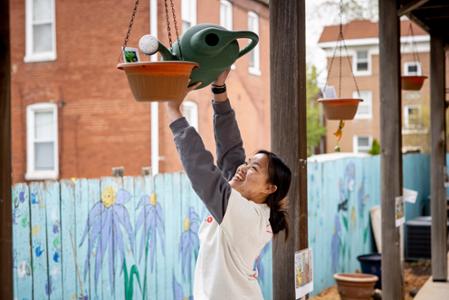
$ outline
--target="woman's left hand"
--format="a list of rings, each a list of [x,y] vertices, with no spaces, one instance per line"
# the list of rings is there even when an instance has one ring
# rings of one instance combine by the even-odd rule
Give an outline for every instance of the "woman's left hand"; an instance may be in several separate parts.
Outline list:
[[[202,82],[198,82],[198,83],[192,86],[188,87],[186,91],[186,95],[180,100],[174,100],[166,102],[166,104],[169,120],[170,123],[181,117],[182,117],[181,108],[180,110],[181,105],[188,93],[189,93],[194,90],[199,86],[203,83]]]

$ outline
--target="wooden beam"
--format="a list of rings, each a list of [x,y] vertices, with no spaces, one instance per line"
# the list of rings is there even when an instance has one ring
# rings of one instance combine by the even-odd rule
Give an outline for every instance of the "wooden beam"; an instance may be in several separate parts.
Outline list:
[[[415,0],[410,2],[405,5],[402,5],[398,11],[398,16],[401,16],[409,13],[410,12],[419,8],[428,2],[430,1],[428,0]]]
[[[9,1],[0,1],[0,11],[2,11],[2,16],[0,19],[0,265],[3,271],[0,274],[0,299],[13,299],[13,291],[12,276],[14,272],[12,262],[12,211],[11,206],[12,202],[11,195],[11,117],[10,94],[10,77],[11,79],[10,53]]]
[[[431,34],[431,41],[430,65],[431,111],[431,211],[432,220],[431,241],[431,253],[432,277],[434,281],[447,281],[447,220],[446,191],[444,186],[445,174],[446,136],[445,127],[445,57],[444,42],[442,37]]]
[[[382,149],[381,156],[381,213],[382,237],[382,299],[403,299],[403,280],[400,247],[399,229],[395,223],[395,198],[402,195],[402,158],[401,149],[402,145],[401,138],[401,93],[400,70],[400,22],[397,12],[397,1],[385,0],[379,0],[379,5],[380,75],[380,133]]]
[[[285,243],[283,234],[275,238],[273,246],[273,300],[295,299],[294,256],[295,251],[308,247],[307,210],[307,168],[306,164],[307,154],[306,125],[306,96],[305,92],[306,80],[305,45],[305,0],[271,0],[270,5],[270,39],[271,51],[270,55],[271,73],[271,124],[272,150],[283,158],[292,170],[293,175],[291,188],[288,197],[290,203],[288,211],[290,218],[290,238]]]

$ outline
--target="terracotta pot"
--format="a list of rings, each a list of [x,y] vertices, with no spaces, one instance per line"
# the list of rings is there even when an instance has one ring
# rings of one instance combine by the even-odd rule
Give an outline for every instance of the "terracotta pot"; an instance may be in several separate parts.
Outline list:
[[[148,62],[126,63],[121,63],[117,65],[118,69],[125,71],[131,89],[135,99],[138,101],[161,101],[180,100],[185,96],[187,89],[189,79],[193,68],[199,65],[193,62],[177,61],[165,61],[163,62]]]
[[[357,273],[341,273],[339,274],[334,274],[334,277],[337,283],[337,287],[342,300],[371,300],[372,295],[374,290],[374,286],[378,279],[378,277],[374,275],[369,274]]]
[[[401,76],[401,82],[402,90],[419,90],[421,89],[424,82],[428,77],[426,76]]]
[[[363,101],[362,99],[354,98],[321,98],[317,101],[323,104],[324,111],[325,115],[328,120],[352,120],[356,114],[359,103]]]

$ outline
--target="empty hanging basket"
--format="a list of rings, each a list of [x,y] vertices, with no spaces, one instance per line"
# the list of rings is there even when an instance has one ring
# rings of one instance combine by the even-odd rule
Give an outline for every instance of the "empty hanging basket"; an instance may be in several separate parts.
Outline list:
[[[401,85],[403,90],[409,90],[416,91],[421,89],[425,80],[429,77],[426,76],[401,76]]]
[[[125,71],[131,89],[135,99],[138,101],[159,101],[182,100],[187,91],[189,79],[193,68],[198,67],[197,63],[181,61],[165,61],[161,62],[149,62],[127,63],[121,63],[117,65],[117,68]]]
[[[325,115],[328,120],[352,120],[356,114],[359,103],[364,100],[357,98],[321,98],[317,100],[323,105]]]

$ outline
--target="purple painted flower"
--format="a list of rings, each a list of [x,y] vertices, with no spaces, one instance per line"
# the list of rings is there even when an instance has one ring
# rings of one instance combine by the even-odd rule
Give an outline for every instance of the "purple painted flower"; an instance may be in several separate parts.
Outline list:
[[[334,230],[331,241],[331,249],[332,269],[332,270],[334,274],[337,270],[339,258],[341,242],[340,240],[341,226],[340,222],[339,217],[337,214],[335,217],[334,226]]]
[[[162,208],[160,204],[157,200],[157,196],[154,192],[151,196],[145,195],[141,197],[137,207],[140,211],[135,225],[136,237],[138,232],[142,227],[143,232],[141,236],[139,250],[139,260],[141,260],[142,256],[146,251],[146,247],[148,247],[150,258],[150,266],[151,270],[153,272],[156,255],[158,240],[163,253],[165,253],[164,242],[165,231],[164,228],[164,217]]]
[[[80,244],[81,247],[88,236],[88,249],[85,261],[85,266],[84,275],[86,278],[89,267],[91,255],[95,257],[95,273],[94,277],[96,287],[101,271],[104,259],[108,253],[109,278],[112,289],[115,285],[114,275],[118,264],[120,270],[123,264],[125,253],[124,238],[125,232],[128,236],[132,252],[134,248],[133,230],[131,226],[129,214],[124,204],[129,200],[131,196],[129,192],[123,189],[116,192],[112,187],[108,186],[102,191],[101,200],[94,205],[89,213],[84,232]]]
[[[177,281],[174,275],[173,276],[173,285],[172,283],[173,290],[173,294],[174,300],[193,300],[193,296],[188,296],[184,297],[184,294],[183,289],[180,283],[178,282]]]
[[[189,207],[189,213],[185,218],[183,222],[183,231],[181,235],[180,247],[181,263],[182,274],[184,279],[190,278],[192,271],[192,266],[196,261],[198,255],[199,247],[199,242],[198,231],[200,223],[200,217],[195,211],[193,207]]]
[[[25,192],[23,191],[22,190],[19,194],[19,200],[22,204],[25,200]]]
[[[363,175],[362,180],[360,186],[358,190],[358,211],[359,217],[363,219],[364,217],[365,206],[369,199],[369,195],[365,193],[365,188],[364,181],[365,183],[365,178]]]

